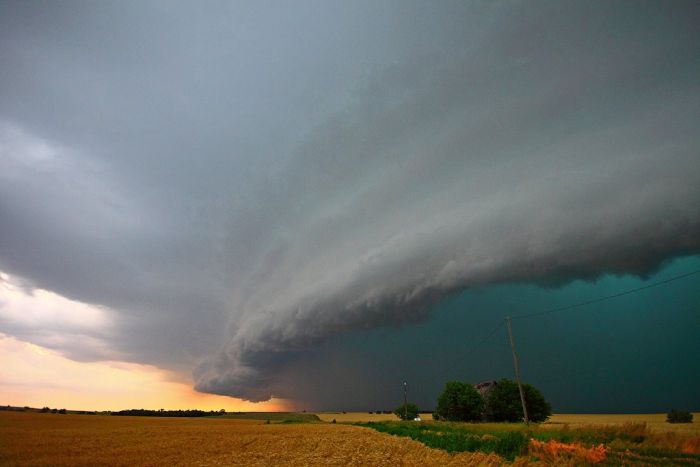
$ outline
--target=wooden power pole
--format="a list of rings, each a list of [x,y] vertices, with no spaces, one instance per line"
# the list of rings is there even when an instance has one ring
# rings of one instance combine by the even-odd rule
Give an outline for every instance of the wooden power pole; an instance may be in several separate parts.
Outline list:
[[[511,325],[511,319],[509,315],[505,319],[506,321],[510,344],[512,352],[513,359],[515,371],[516,379],[518,385],[523,411],[525,424],[529,424],[529,420],[526,406],[524,394],[520,378],[519,369],[519,365],[514,343]]]
[[[407,420],[407,383],[405,380],[403,384],[404,388],[404,420]]]

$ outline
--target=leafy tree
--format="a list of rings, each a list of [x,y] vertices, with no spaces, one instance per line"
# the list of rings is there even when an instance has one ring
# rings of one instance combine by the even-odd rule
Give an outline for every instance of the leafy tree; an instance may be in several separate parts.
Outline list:
[[[446,383],[445,389],[438,399],[436,412],[441,420],[454,421],[474,421],[481,420],[484,407],[484,400],[480,393],[470,384],[458,381],[451,381]]]
[[[667,423],[692,423],[693,419],[693,414],[689,412],[683,411],[671,410],[667,415]]]
[[[404,406],[403,404],[395,409],[394,412],[400,419],[405,420],[412,420],[417,417],[419,413],[419,409],[417,405],[412,403],[408,403]],[[381,414],[381,411],[376,412]]]
[[[495,421],[499,422],[503,421],[512,422],[522,421],[524,419],[521,400],[517,382],[507,379],[502,379],[487,393],[485,417],[490,421]],[[551,414],[551,406],[545,399],[541,392],[529,384],[522,384],[529,420],[535,422],[544,422]]]

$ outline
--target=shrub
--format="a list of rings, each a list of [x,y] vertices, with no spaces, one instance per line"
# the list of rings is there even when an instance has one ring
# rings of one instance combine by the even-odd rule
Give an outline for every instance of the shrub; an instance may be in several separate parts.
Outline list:
[[[519,390],[516,382],[508,379],[502,379],[488,393],[488,399],[486,403],[486,418],[490,421],[502,422],[500,421],[513,422],[521,421],[524,419]],[[551,414],[551,406],[545,399],[539,390],[528,384],[522,384],[529,420],[535,422],[544,422]]]
[[[484,400],[480,393],[470,384],[458,381],[451,381],[446,383],[445,389],[438,399],[436,412],[441,420],[454,421],[474,421],[481,420],[484,407]]]
[[[689,412],[683,411],[671,410],[667,415],[667,423],[692,423],[693,419],[693,414]]]
[[[394,414],[398,416],[401,420],[412,420],[419,414],[419,409],[417,405],[412,403],[408,403],[404,406],[403,404],[394,410]]]

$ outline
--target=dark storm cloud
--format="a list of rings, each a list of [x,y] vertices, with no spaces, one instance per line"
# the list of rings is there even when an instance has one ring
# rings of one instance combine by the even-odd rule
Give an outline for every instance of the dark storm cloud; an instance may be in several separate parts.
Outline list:
[[[699,35],[696,26],[700,10],[695,3],[401,3],[306,4],[287,10],[256,4],[32,4],[4,3],[1,30],[0,152],[5,169],[0,176],[0,267],[68,297],[109,306],[124,318],[112,344],[133,359],[183,369],[194,367],[198,389],[262,401],[295,385],[285,369],[304,352],[340,332],[423,320],[430,305],[450,293],[471,286],[515,281],[558,282],[610,273],[646,274],[670,257],[697,252],[700,246]]]

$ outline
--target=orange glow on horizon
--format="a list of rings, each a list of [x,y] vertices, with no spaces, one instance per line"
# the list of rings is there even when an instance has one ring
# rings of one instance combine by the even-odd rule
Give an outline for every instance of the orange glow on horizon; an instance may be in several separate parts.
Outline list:
[[[56,351],[22,341],[0,333],[0,405],[63,408],[74,410],[120,410],[132,408],[157,409],[187,409],[241,411],[280,411],[291,410],[291,402],[279,399],[258,403],[253,403],[234,398],[197,392],[188,384],[176,380],[177,375],[154,366],[118,361],[80,362],[68,359]]]

